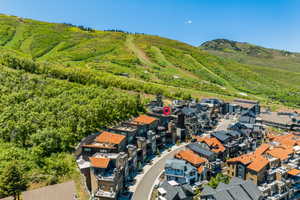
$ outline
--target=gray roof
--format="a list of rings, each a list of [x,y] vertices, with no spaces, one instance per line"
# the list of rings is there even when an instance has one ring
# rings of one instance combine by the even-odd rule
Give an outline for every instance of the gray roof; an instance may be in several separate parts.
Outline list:
[[[165,167],[175,169],[186,171],[190,171],[194,169],[196,170],[196,168],[194,167],[189,163],[183,160],[181,160],[173,158],[174,159],[167,159],[165,165]]]
[[[254,112],[250,109],[246,111],[242,111],[241,116],[245,116],[254,117],[255,119],[256,116]]]
[[[185,107],[181,110],[184,115],[190,115],[188,116],[196,114],[196,109],[188,107]]]
[[[182,199],[186,199],[188,197],[192,197],[193,195],[193,191],[191,187],[191,186],[186,184],[182,185],[173,186],[168,183],[168,181],[165,181],[159,186],[166,190],[166,195],[164,197],[168,200]]]
[[[230,181],[229,185],[235,185],[244,183],[244,180],[241,179],[236,177],[232,177]]]
[[[184,160],[174,159],[167,159],[165,164],[165,168],[166,167],[174,169],[184,170],[186,165],[186,162]]]
[[[258,200],[262,199],[263,195],[262,194],[254,183],[250,181],[245,181],[241,179],[235,177],[233,178],[232,178],[229,184],[221,183],[218,185],[217,189],[212,189],[211,187],[205,186],[201,194],[201,196],[209,196],[214,197],[215,200]]]
[[[250,122],[251,117],[247,116],[241,116],[239,119],[240,122],[246,122],[244,123]]]
[[[231,137],[231,135],[227,134],[227,131],[217,131],[213,133],[212,134],[212,135],[222,142],[224,142],[228,141]]]
[[[183,184],[185,185],[182,185],[183,189],[187,192],[191,193],[195,193],[193,191],[193,187],[192,189],[191,185],[187,184]]]
[[[217,190],[226,190],[227,189],[229,185],[222,182],[220,182],[216,189]]]
[[[252,198],[254,200],[259,200],[261,196],[261,193],[253,183],[254,182],[252,182],[249,180],[240,185],[244,188],[244,189]]]
[[[177,195],[177,190],[171,185],[167,182],[169,181],[165,181],[159,186],[161,187],[166,191],[166,195],[164,196],[167,200],[171,200],[175,199],[175,198],[178,194]]]
[[[231,195],[230,195],[228,191],[224,190],[226,191],[218,192],[213,195],[216,200],[236,200],[234,199],[233,199]]]
[[[223,130],[221,131],[217,131],[212,133],[212,136],[216,137],[219,141],[223,142],[227,142],[228,141],[233,137],[238,137],[242,135],[242,133],[238,131],[234,130],[229,130],[225,131]]]
[[[176,186],[173,188],[175,188],[179,197],[179,199],[186,199],[187,197],[186,193],[185,192],[181,186]]]
[[[203,187],[203,191],[202,189],[201,195],[206,196],[212,195],[216,192],[215,191],[212,187],[206,185],[204,186]]]
[[[190,143],[192,144],[188,144],[187,147],[193,151],[204,156],[209,157],[213,156],[214,154],[214,153],[201,147],[202,146],[196,143]]]
[[[245,200],[252,200],[251,196],[248,195],[243,188],[242,189],[239,185],[235,185],[237,186],[234,186],[230,188],[227,190],[231,195],[234,199]]]

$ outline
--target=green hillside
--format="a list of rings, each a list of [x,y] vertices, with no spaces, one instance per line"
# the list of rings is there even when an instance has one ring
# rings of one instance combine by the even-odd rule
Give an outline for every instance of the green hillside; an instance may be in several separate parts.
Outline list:
[[[300,53],[296,53],[287,51],[267,48],[247,43],[238,42],[225,39],[218,39],[210,41],[205,42],[199,47],[205,50],[210,53],[220,56],[228,58],[232,58],[240,63],[253,65],[257,65],[271,68],[275,69],[279,69],[286,70],[292,72],[296,72],[300,73]]]
[[[59,76],[51,75],[51,77],[67,79],[70,74],[78,74],[86,80],[71,80],[77,82],[84,82],[84,84],[97,84],[108,87],[116,87],[122,89],[150,94],[162,93],[168,97],[185,98],[191,96],[209,96],[220,95],[225,97],[243,97],[245,92],[249,98],[255,98],[265,101],[278,101],[290,105],[300,105],[292,96],[294,84],[287,84],[273,77],[273,73],[264,73],[265,69],[258,65],[254,68],[250,65],[243,65],[234,61],[215,56],[200,49],[180,42],[159,37],[141,34],[129,34],[121,32],[87,30],[66,24],[58,24],[42,22],[10,16],[1,15],[0,20],[1,31],[0,36],[0,52],[4,57],[8,54],[18,58],[26,59],[49,69],[44,72],[32,72],[36,73],[43,73],[49,75],[51,70],[64,74]],[[286,89],[281,91],[283,84]]]
[[[37,184],[51,184],[76,176],[74,160],[70,154],[80,139],[100,128],[143,112],[142,102],[150,95],[162,93],[165,97],[174,98],[206,97],[211,96],[229,99],[240,97],[259,100],[265,103],[280,103],[291,106],[300,106],[300,80],[299,71],[288,64],[277,67],[272,65],[237,61],[213,55],[220,50],[203,50],[184,43],[156,36],[110,31],[98,31],[66,24],[49,23],[5,15],[0,15],[0,149],[0,180],[7,166],[17,163],[30,186]],[[260,55],[245,55],[260,60]],[[7,195],[0,190],[0,197]]]

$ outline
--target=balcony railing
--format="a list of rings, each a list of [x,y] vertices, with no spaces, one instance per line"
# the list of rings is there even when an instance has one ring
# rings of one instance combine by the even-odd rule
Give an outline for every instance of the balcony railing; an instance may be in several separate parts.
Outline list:
[[[100,189],[95,193],[95,196],[99,197],[103,197],[108,198],[115,199],[116,195],[117,194],[113,191],[104,191]]]

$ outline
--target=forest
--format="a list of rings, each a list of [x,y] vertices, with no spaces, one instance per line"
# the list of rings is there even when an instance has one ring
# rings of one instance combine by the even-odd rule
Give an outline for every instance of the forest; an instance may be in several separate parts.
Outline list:
[[[0,186],[6,183],[1,183],[1,181],[5,181],[6,171],[15,165],[21,173],[23,181],[29,186],[36,183],[53,184],[72,177],[75,172],[76,166],[72,153],[75,147],[82,138],[106,126],[128,118],[144,111],[143,105],[139,96],[125,93],[115,89],[109,88],[104,89],[96,85],[85,86],[63,80],[59,80],[37,75],[31,74],[21,70],[16,70],[0,65],[0,162]],[[0,189],[0,197],[10,195]]]

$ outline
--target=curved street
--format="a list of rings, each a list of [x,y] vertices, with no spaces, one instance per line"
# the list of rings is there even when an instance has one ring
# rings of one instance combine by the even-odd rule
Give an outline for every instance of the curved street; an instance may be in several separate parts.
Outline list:
[[[149,167],[151,168],[147,168],[144,173],[143,176],[139,177],[136,186],[132,199],[135,200],[146,200],[151,196],[152,188],[157,178],[161,173],[164,169],[166,159],[173,158],[175,154],[186,146],[186,144],[182,144],[182,145],[173,147],[171,152],[164,152],[160,158]]]
[[[136,177],[137,183],[131,189],[132,192],[134,192],[132,199],[135,200],[145,200],[150,199],[152,190],[154,185],[157,178],[161,173],[164,169],[166,159],[173,158],[176,153],[187,145],[188,144],[184,143],[179,146],[173,146],[172,151],[170,152],[166,152],[162,153],[162,156],[158,158],[157,157],[153,160],[153,164],[152,165],[148,165],[144,167],[144,173]],[[228,126],[232,123],[236,121],[236,117],[232,117],[229,119],[221,119],[218,124],[214,131],[225,130],[226,130]]]

